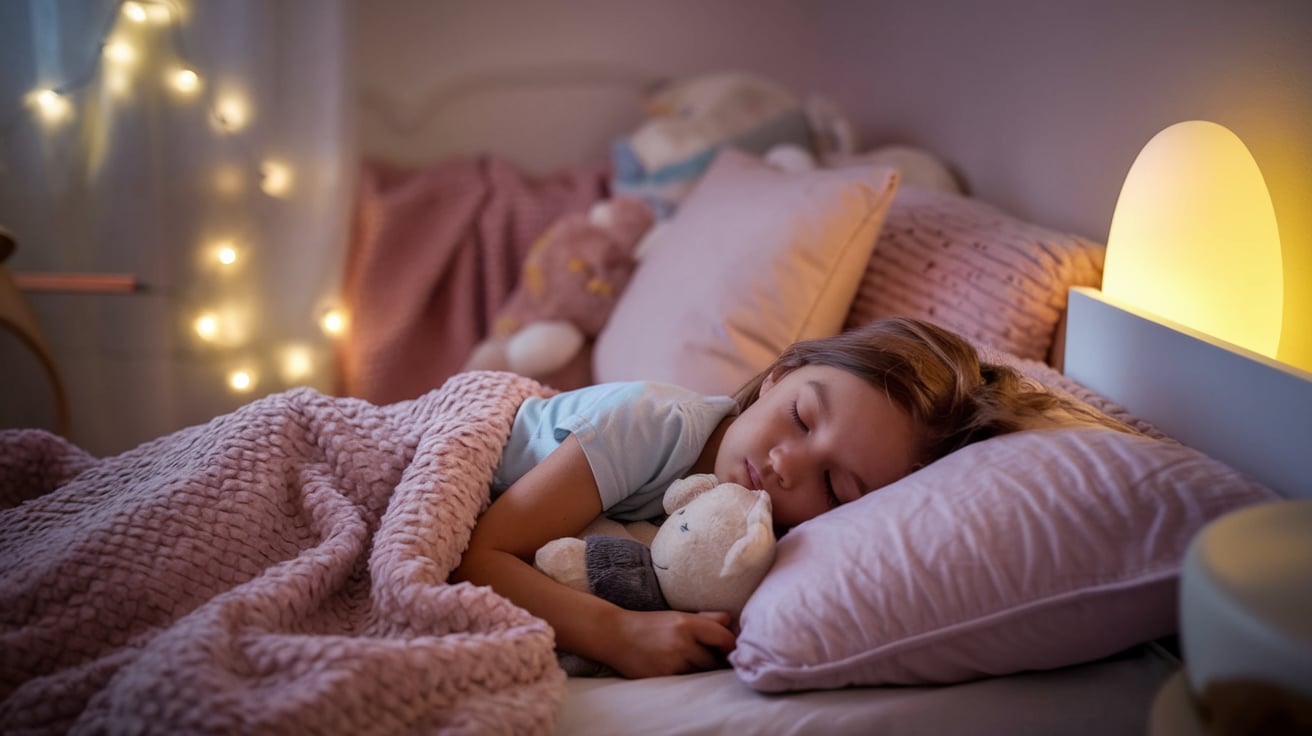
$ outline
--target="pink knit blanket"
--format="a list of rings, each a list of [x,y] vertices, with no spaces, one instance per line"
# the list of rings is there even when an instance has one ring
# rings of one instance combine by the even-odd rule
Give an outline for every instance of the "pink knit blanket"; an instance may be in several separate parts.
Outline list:
[[[95,459],[54,435],[34,430],[0,431],[0,733],[279,733],[550,732],[564,695],[564,675],[557,665],[551,628],[487,588],[446,582],[468,542],[519,403],[545,390],[533,381],[501,373],[466,373],[415,400],[384,406],[298,389],[258,400],[234,412],[105,459]]]

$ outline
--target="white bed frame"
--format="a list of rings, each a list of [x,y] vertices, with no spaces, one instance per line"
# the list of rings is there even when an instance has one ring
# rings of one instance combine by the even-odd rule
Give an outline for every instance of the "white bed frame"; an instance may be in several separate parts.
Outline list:
[[[1064,370],[1075,381],[1118,403],[1172,437],[1256,479],[1287,498],[1312,498],[1312,374],[1206,335],[1109,298],[1097,290],[1080,287],[1070,291]]]

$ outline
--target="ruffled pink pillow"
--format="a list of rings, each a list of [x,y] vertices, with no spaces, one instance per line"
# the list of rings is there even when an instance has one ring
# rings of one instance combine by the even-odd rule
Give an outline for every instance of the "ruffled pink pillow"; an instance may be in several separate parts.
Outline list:
[[[886,316],[903,315],[932,320],[976,342],[1028,359],[1048,360],[1071,287],[1100,285],[1105,246],[1020,220],[987,203],[954,193],[904,186],[895,196],[845,323],[850,328]]]

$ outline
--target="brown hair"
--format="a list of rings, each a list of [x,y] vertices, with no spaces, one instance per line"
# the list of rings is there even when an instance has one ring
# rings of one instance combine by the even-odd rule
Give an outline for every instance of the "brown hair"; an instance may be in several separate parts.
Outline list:
[[[1120,424],[1088,408],[1048,392],[1009,366],[981,361],[975,347],[958,335],[932,323],[903,316],[879,320],[834,336],[798,342],[784,351],[771,366],[744,385],[734,397],[743,411],[758,399],[765,376],[773,375],[775,380],[804,365],[824,365],[848,371],[882,390],[922,427],[922,463],[929,463],[967,444],[1018,430],[1088,422],[1123,429]]]

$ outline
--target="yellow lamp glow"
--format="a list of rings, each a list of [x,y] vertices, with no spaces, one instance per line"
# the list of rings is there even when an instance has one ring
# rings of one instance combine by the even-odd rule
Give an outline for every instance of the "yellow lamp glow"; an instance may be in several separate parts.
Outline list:
[[[1206,334],[1273,358],[1279,345],[1283,314],[1283,278],[1280,241],[1274,211],[1263,177],[1248,149],[1236,135],[1220,124],[1190,120],[1170,126],[1152,138],[1136,158],[1122,187],[1110,228],[1101,289],[1106,295]]]

